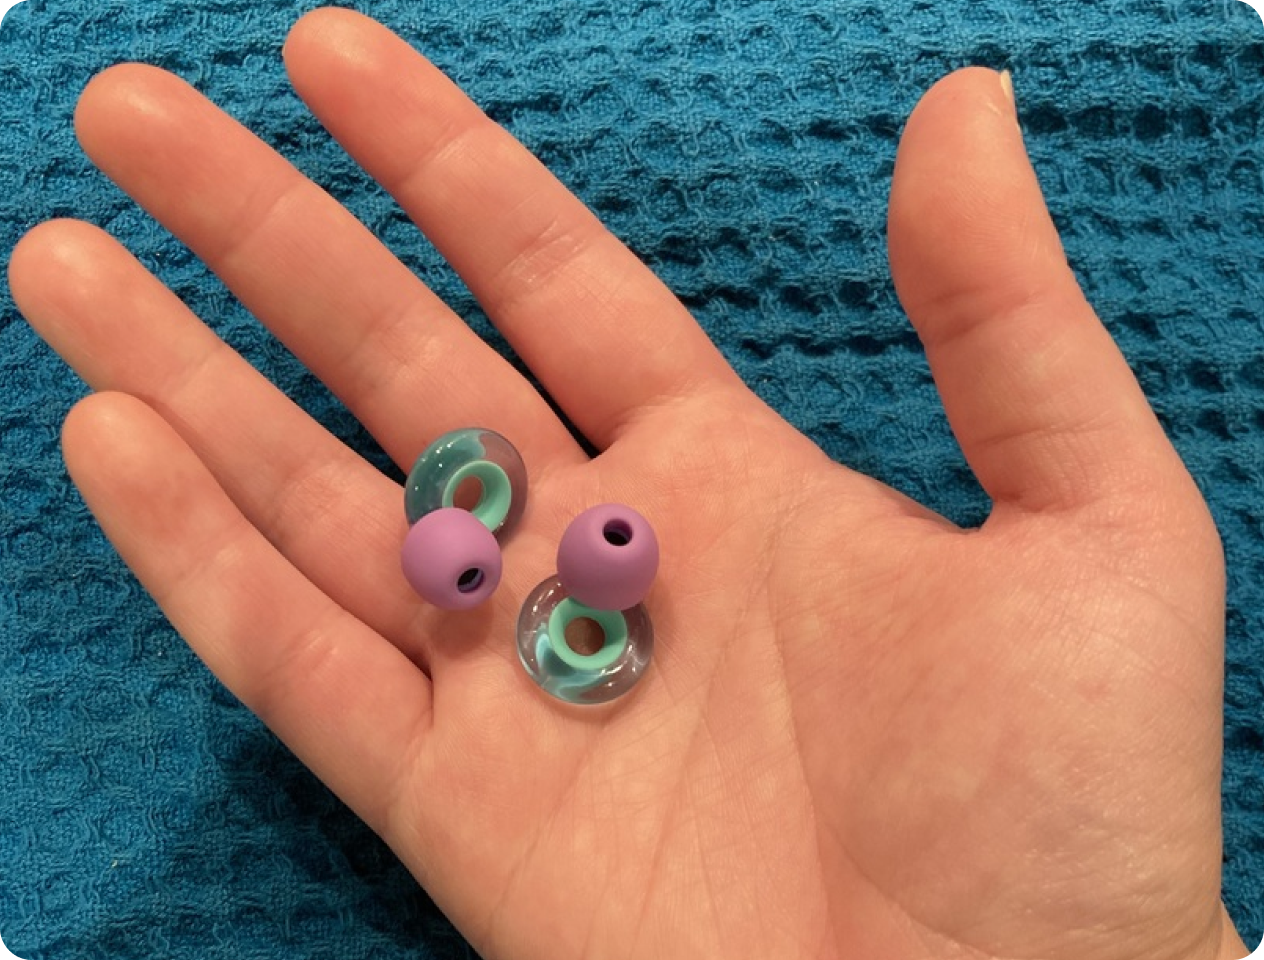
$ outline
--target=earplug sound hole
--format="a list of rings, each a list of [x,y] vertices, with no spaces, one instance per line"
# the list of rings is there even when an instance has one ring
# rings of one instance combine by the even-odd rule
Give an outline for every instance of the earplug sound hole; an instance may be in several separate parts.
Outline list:
[[[626,522],[619,520],[612,520],[603,527],[603,538],[610,544],[614,546],[625,546],[632,540],[632,529]]]
[[[482,482],[476,477],[470,476],[461,481],[453,496],[453,506],[470,511],[475,510],[483,500],[484,494],[484,488]]]
[[[458,591],[465,594],[471,593],[477,590],[481,585],[485,579],[483,571],[477,568],[470,568],[463,572],[459,578],[457,584]]]
[[[605,633],[597,622],[587,617],[579,617],[567,624],[565,630],[565,640],[570,649],[582,656],[591,656],[597,653],[605,646]]]

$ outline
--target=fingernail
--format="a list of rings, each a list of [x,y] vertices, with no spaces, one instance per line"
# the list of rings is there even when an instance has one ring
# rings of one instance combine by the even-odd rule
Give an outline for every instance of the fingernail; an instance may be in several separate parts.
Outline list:
[[[1020,135],[1022,135],[1022,127],[1017,109],[1012,75],[1009,69],[999,72],[999,81],[1006,100],[1011,108],[1011,115],[1015,126],[1018,130]]]
[[[1016,106],[1015,97],[1011,71],[1005,70],[999,73],[1001,87],[1007,99],[1012,106]]]

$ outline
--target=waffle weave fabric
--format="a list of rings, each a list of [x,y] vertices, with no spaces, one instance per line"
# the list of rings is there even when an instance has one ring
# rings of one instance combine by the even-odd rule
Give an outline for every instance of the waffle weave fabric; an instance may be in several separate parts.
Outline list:
[[[893,294],[885,252],[886,206],[899,131],[919,96],[945,72],[971,64],[1012,69],[1027,142],[1073,266],[1208,498],[1224,539],[1229,570],[1225,788],[1225,899],[1249,945],[1264,936],[1264,390],[1264,23],[1246,4],[1229,0],[601,0],[381,0],[359,4],[439,63],[603,217],[686,302],[749,385],[835,458],[887,482],[965,525],[982,521],[989,508],[950,433],[918,343]],[[58,448],[58,426],[85,388],[22,322],[5,287],[0,317],[0,938],[22,958],[454,958],[472,953],[384,847],[202,668],[113,553],[65,475]],[[279,52],[288,27],[312,4],[282,0],[25,0],[0,26],[0,248],[7,253],[31,225],[61,215],[103,225],[264,372],[349,443],[390,470],[366,434],[183,247],[93,169],[73,140],[74,100],[92,74],[122,59],[151,62],[181,75],[259,133],[346,204],[483,334],[503,349],[468,294],[391,203],[336,147],[288,88]]]

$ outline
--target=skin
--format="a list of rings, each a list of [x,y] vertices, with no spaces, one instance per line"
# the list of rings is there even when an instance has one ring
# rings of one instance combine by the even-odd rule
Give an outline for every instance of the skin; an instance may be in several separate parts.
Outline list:
[[[1200,495],[1070,272],[1029,163],[1004,78],[981,68],[952,73],[924,96],[903,133],[890,204],[890,259],[900,298],[923,341],[953,429],[995,508],[980,530],[962,530],[873,480],[832,462],[746,389],[677,300],[531,156],[401,39],[353,11],[324,9],[303,17],[284,48],[294,87],[335,137],[397,200],[449,261],[599,455],[586,457],[541,398],[338,204],[184,82],[151,66],[116,65],[89,83],[74,118],[82,146],[103,171],[201,256],[247,306],[337,393],[404,467],[442,430],[473,424],[500,430],[520,447],[533,482],[527,515],[505,548],[505,579],[493,600],[472,614],[445,614],[418,601],[397,568],[405,528],[399,487],[345,448],[223,344],[123,248],[98,228],[66,219],[36,226],[13,251],[9,281],[24,316],[95,390],[68,417],[63,441],[69,471],[119,552],[208,666],[385,840],[481,953],[489,958],[792,957],[1228,960],[1247,955],[1220,902],[1223,565],[1219,539]],[[649,605],[658,636],[655,664],[635,693],[607,708],[573,709],[543,696],[518,666],[511,639],[522,596],[554,569],[554,548],[569,519],[590,504],[632,503],[655,524],[664,553]]]

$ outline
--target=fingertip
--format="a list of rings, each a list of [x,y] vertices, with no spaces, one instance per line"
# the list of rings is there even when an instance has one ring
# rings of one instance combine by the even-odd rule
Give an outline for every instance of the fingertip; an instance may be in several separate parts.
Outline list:
[[[43,221],[26,231],[19,239],[11,251],[7,266],[6,275],[11,294],[19,310],[25,315],[29,315],[28,311],[32,294],[39,289],[39,281],[51,256],[61,247],[62,220]]]
[[[120,288],[120,263],[130,256],[116,239],[96,225],[69,218],[50,220],[31,228],[14,247],[7,270],[10,288],[16,306],[36,333],[91,385],[100,385],[102,352],[90,346],[88,334],[103,319],[111,316],[102,299]]]
[[[77,226],[85,226],[84,222],[68,218],[55,218],[38,223],[29,229],[20,237],[11,254],[9,265],[9,277],[22,274],[33,265],[45,259],[47,252],[56,250],[62,246],[62,239],[68,230],[72,230]]]
[[[302,74],[309,58],[316,56],[318,51],[326,56],[332,55],[345,62],[371,62],[374,58],[373,44],[376,33],[387,30],[380,23],[365,15],[350,9],[335,7],[323,7],[308,12],[295,22],[288,34],[282,49],[283,60],[293,80],[296,71]]]
[[[98,395],[90,394],[72,406],[62,425],[60,437],[63,461],[71,478],[78,486],[83,459],[80,455],[92,434],[90,426],[96,413],[91,402]]]
[[[216,534],[217,521],[213,510],[207,510],[208,498],[222,494],[213,477],[176,430],[142,399],[123,393],[106,391],[89,395],[72,408],[62,426],[62,452],[67,471],[93,515],[129,565],[154,562],[152,557],[141,557],[138,546],[178,539],[187,544],[210,543]]]
[[[91,77],[77,100],[73,116],[74,129],[81,144],[86,148],[97,130],[111,119],[111,114],[122,105],[141,105],[148,97],[148,86],[157,74],[166,74],[160,68],[138,62],[122,62],[105,68]]]
[[[84,255],[101,239],[114,240],[96,225],[72,218],[55,218],[38,224],[27,231],[13,248],[8,265],[8,281],[20,308],[36,293],[62,285],[68,274],[75,276],[91,275],[97,258]]]
[[[350,8],[331,6],[324,6],[308,11],[298,18],[291,27],[283,47],[283,54],[294,44],[299,44],[328,34],[329,31],[336,31],[349,24],[358,24],[372,19]]]
[[[110,395],[93,393],[78,401],[70,410],[63,423],[60,436],[62,456],[68,475],[92,513],[99,517],[102,507],[97,481],[100,474],[89,467],[99,461],[100,439],[114,428],[117,414]]]
[[[292,59],[310,43],[321,36],[331,17],[337,15],[337,8],[322,7],[308,11],[298,18],[291,27],[282,46],[282,59],[288,69],[292,67]]]
[[[63,456],[69,472],[76,483],[90,474],[86,467],[90,464],[115,463],[134,463],[144,458],[146,448],[139,440],[139,423],[156,416],[142,401],[130,395],[109,391],[88,394],[71,408],[62,426],[61,437]]]
[[[1014,112],[1014,100],[1012,76],[1009,71],[997,71],[986,67],[970,66],[950,72],[938,80],[925,92],[910,116],[906,130],[924,122],[934,122],[933,118],[939,116],[947,103],[973,103],[998,116],[1005,116]]]
[[[408,65],[418,54],[400,37],[371,17],[346,8],[327,7],[312,11],[296,22],[288,35],[282,51],[286,71],[294,90],[320,120],[328,126],[331,116],[342,114],[360,118],[380,109],[384,99],[408,97],[409,87],[401,78],[408,75]]]

